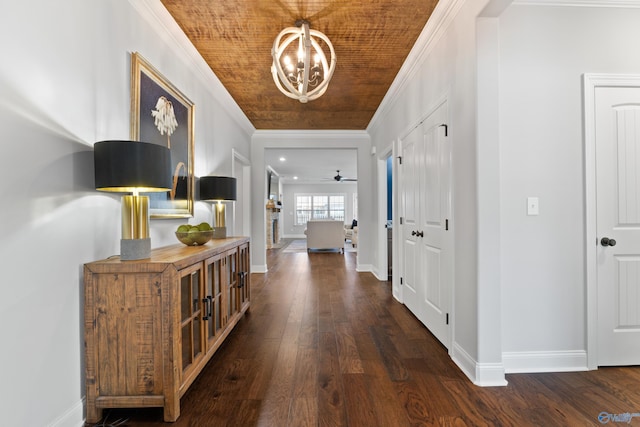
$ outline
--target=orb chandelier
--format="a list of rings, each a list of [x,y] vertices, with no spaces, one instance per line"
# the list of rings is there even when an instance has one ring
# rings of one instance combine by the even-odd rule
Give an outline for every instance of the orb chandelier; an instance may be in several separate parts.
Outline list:
[[[336,57],[332,44],[324,34],[316,30],[310,30],[308,20],[297,20],[294,27],[286,28],[279,33],[274,42],[272,50],[273,63],[271,69],[274,81],[279,90],[285,95],[304,103],[318,98],[324,94],[335,69]],[[319,41],[326,45],[330,52],[330,63],[328,60]]]

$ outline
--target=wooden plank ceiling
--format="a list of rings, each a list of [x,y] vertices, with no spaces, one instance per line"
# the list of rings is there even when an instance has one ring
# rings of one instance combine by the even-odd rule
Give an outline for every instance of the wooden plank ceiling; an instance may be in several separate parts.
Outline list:
[[[244,112],[256,129],[319,129],[362,130],[366,128],[435,7],[438,0],[371,0],[359,1],[335,0],[161,0],[164,5]],[[271,51],[274,39],[282,29],[294,26],[297,19],[307,19],[312,29],[323,32],[333,43],[337,59],[336,71],[325,94],[316,100],[303,104],[282,94],[276,87],[271,74]]]

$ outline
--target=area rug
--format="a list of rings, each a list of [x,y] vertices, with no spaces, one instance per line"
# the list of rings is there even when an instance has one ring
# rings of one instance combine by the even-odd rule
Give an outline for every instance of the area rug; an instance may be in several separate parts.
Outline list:
[[[282,239],[278,242],[273,244],[272,245],[270,249],[279,249],[285,247],[288,243],[288,241]]]
[[[283,253],[302,253],[307,251],[306,239],[295,239],[287,246],[283,249]],[[344,252],[357,252],[357,248],[354,248],[351,243],[347,242],[344,247]],[[314,253],[318,253],[325,252],[329,253],[334,252],[334,253],[338,251],[334,250],[313,250]]]

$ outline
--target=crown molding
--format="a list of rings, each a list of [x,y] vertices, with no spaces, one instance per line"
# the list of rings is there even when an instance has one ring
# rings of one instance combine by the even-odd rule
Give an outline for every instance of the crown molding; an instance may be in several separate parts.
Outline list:
[[[617,8],[640,8],[640,0],[514,0],[513,5],[547,6],[578,7],[594,7]]]
[[[369,139],[369,133],[364,130],[256,130],[253,134],[253,139],[273,139],[294,140],[299,139],[306,140],[312,138],[318,138],[330,140],[340,140],[365,139]]]
[[[412,48],[377,110],[371,120],[367,129],[369,133],[373,132],[380,124],[381,117],[394,106],[403,90],[416,74],[424,60],[435,46],[439,40],[446,31],[459,10],[466,0],[439,0],[439,1],[423,30]]]
[[[203,84],[212,96],[242,129],[249,135],[254,134],[255,128],[226,89],[176,22],[159,0],[128,0],[131,6],[155,29],[158,36],[168,44],[177,46],[182,52],[186,60],[190,61],[189,67],[197,72]]]
[[[402,91],[415,75],[423,61],[449,26],[459,9],[466,0],[440,0],[435,9],[399,71],[397,75],[367,127],[367,131],[371,134],[381,123],[381,119],[393,106],[398,99]],[[517,5],[556,6],[599,7],[640,8],[640,0],[515,0],[510,4]]]
[[[260,130],[256,130],[252,136],[251,141],[253,147],[259,146],[273,148],[325,148],[330,149],[353,148],[360,150],[370,150],[370,143],[371,139],[369,133],[364,130]]]

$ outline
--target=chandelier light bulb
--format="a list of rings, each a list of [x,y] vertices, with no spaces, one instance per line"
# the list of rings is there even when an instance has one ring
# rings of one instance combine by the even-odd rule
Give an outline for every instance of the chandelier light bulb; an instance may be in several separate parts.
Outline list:
[[[296,21],[296,27],[288,27],[281,31],[274,41],[272,52],[273,61],[271,69],[274,81],[279,90],[288,97],[298,100],[302,103],[317,99],[325,93],[329,82],[335,70],[336,60],[335,52],[329,39],[322,33],[316,30],[310,30],[308,21]],[[287,50],[291,54],[297,50],[297,61],[295,66],[289,56],[284,54]],[[319,42],[323,42],[329,50],[329,60]],[[297,49],[293,51],[295,45],[297,41]],[[313,65],[310,64],[313,56]]]

